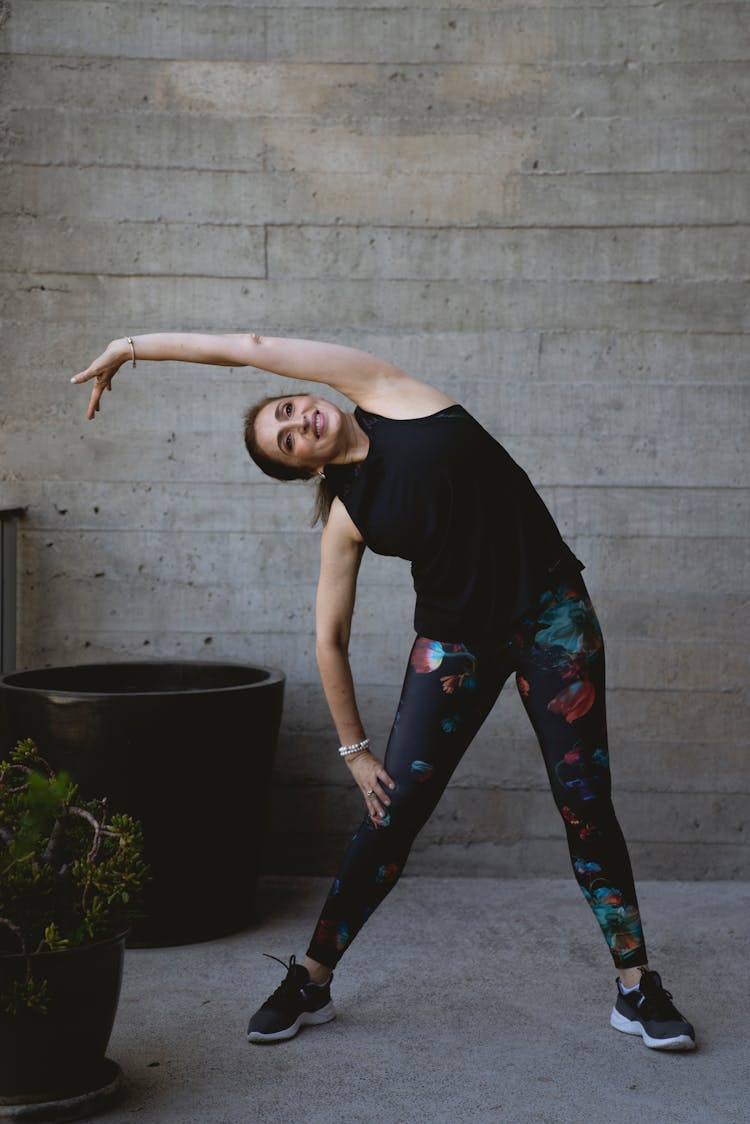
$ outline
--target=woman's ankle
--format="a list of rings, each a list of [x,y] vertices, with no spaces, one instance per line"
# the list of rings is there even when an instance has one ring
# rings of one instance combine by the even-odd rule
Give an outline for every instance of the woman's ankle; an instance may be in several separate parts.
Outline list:
[[[619,978],[624,988],[632,988],[639,985],[642,974],[649,971],[648,964],[627,968],[619,968]]]
[[[332,974],[332,970],[328,966],[324,965],[305,956],[303,962],[303,966],[307,969],[311,982],[318,984],[324,984],[329,980]]]

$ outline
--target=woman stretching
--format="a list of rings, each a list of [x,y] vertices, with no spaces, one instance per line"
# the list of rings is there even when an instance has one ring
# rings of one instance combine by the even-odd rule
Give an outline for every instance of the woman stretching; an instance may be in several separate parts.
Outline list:
[[[602,634],[576,560],[525,473],[479,423],[445,393],[362,351],[331,344],[244,334],[218,336],[168,333],[116,340],[73,382],[95,380],[87,413],[92,420],[116,372],[127,360],[180,360],[230,366],[248,365],[294,379],[325,384],[348,397],[357,407],[351,413],[312,393],[263,400],[245,414],[245,442],[252,458],[266,474],[281,480],[319,478],[317,512],[324,524],[316,608],[316,651],[323,687],[340,742],[339,754],[362,792],[367,812],[344,855],[301,965],[291,956],[283,983],[249,1020],[248,1037],[254,1043],[292,1038],[303,1024],[321,1024],[335,1017],[329,989],[335,965],[401,875],[414,839],[431,814],[459,762],[512,673],[541,748],[552,791],[563,822],[575,877],[601,928],[619,974],[610,1025],[662,1050],[687,1050],[695,1046],[693,1028],[675,1008],[657,973],[649,968],[627,847],[612,806],[605,708],[605,666]],[[410,560],[416,594],[415,637],[383,761],[373,752],[357,708],[348,652],[358,570],[364,548]]]

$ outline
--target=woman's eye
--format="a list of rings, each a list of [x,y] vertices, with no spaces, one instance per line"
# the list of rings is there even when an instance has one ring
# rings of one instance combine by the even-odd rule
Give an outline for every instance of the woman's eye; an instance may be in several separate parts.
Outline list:
[[[292,448],[292,440],[291,435],[287,435],[284,442],[286,449],[291,452]]]
[[[292,408],[291,403],[286,403],[284,407],[284,411],[287,417],[291,416]]]

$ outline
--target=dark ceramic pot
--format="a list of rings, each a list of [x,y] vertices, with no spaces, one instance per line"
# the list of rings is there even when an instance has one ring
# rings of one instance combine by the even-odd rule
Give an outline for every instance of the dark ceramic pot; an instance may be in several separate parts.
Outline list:
[[[121,987],[125,934],[64,951],[35,954],[27,958],[22,955],[0,955],[0,993],[7,994],[15,982],[23,982],[29,962],[34,981],[47,981],[47,1011],[39,1012],[23,1008],[14,1014],[0,1013],[0,1096],[6,1099],[58,1100],[76,1095],[97,1086],[114,1020]]]
[[[143,823],[145,854],[153,875],[145,894],[145,916],[133,926],[132,945],[178,944],[218,937],[246,926],[251,919],[264,830],[268,791],[283,702],[284,674],[271,669],[220,663],[167,662],[83,665],[16,672],[0,677],[0,753],[4,758],[19,739],[30,737],[54,768],[68,770],[86,797],[107,797],[110,810],[130,813]]]

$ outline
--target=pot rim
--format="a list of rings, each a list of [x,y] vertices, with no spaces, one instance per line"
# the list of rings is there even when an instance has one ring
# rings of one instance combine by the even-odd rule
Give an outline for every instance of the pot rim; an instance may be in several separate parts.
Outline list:
[[[26,961],[30,959],[37,961],[52,957],[69,956],[73,954],[82,954],[88,951],[107,945],[125,941],[132,928],[128,928],[110,936],[93,941],[88,941],[70,948],[27,953],[0,953],[0,961]]]
[[[229,661],[171,660],[152,660],[102,661],[80,664],[56,665],[52,667],[17,669],[0,676],[0,687],[6,690],[50,697],[61,697],[66,699],[119,698],[145,698],[226,693],[255,689],[285,682],[285,673],[279,669],[260,665]],[[176,687],[169,689],[110,691],[77,689],[71,690],[49,687],[28,686],[9,681],[29,673],[43,672],[52,675],[58,671],[67,672],[73,669],[91,670],[97,668],[133,668],[162,669],[169,666],[177,668],[210,669],[221,667],[236,671],[243,670],[264,673],[264,677],[255,682],[209,687]]]

